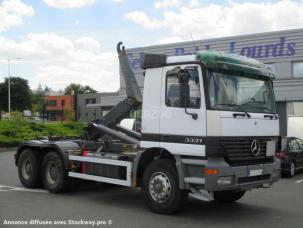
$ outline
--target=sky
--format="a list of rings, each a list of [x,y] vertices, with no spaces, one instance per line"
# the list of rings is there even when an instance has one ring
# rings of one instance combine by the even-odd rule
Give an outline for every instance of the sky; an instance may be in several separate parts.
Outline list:
[[[299,28],[303,28],[303,0],[269,0],[265,1],[255,0],[220,0],[216,1],[202,0],[94,0],[0,0],[0,83],[8,74],[8,59],[11,59],[11,75],[26,78],[29,82],[31,89],[36,89],[40,83],[43,87],[46,85],[56,91],[62,89],[72,82],[91,86],[99,92],[117,91],[119,87],[119,71],[117,55],[115,51],[117,42],[123,41],[127,48],[194,40],[198,39],[224,37],[228,36]]]

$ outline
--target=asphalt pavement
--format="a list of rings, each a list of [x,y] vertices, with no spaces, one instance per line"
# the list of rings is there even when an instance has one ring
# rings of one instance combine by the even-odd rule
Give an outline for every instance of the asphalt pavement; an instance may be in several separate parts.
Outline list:
[[[59,194],[51,194],[42,189],[31,190],[23,188],[18,178],[17,169],[14,163],[13,156],[14,152],[0,152],[0,227],[100,227],[121,227],[126,228],[145,227],[166,227],[188,227],[243,228],[250,227],[283,228],[303,228],[303,173],[297,175],[293,178],[284,178],[269,189],[261,189],[250,191],[237,203],[227,205],[210,202],[203,202],[190,198],[182,211],[177,214],[168,216],[153,213],[145,206],[140,193],[140,189],[136,189],[97,183],[82,183],[77,190],[69,193]],[[8,225],[12,223],[17,223],[20,225]]]

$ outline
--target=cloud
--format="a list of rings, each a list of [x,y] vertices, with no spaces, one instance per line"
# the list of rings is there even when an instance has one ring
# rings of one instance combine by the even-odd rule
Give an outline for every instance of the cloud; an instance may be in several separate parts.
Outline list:
[[[26,63],[27,67],[31,66],[33,74],[28,78],[32,88],[36,88],[39,84],[46,85],[56,90],[61,89],[73,82],[89,85],[99,91],[116,91],[119,87],[119,70],[117,54],[114,52],[101,52],[100,43],[95,39],[91,37],[82,37],[75,39],[71,39],[52,33],[40,33],[36,34],[32,33],[27,35],[19,42],[0,36],[0,59],[6,59],[8,55],[12,58],[17,57],[23,57],[22,63]]]
[[[89,85],[98,91],[106,91],[108,92],[113,91],[117,91],[119,87],[119,71],[116,53],[112,52],[107,52],[95,54],[85,51],[78,50],[80,51],[75,51],[74,55],[70,57],[70,59],[60,63],[50,64],[43,66],[39,68],[39,72],[33,77],[33,81],[46,82],[46,84],[52,88],[57,89],[62,89],[71,83],[79,83],[83,85]]]
[[[79,8],[91,5],[95,3],[97,1],[95,0],[43,0],[43,2],[44,2],[50,7],[61,9],[72,8]]]
[[[134,11],[127,13],[125,17],[130,20],[138,24],[143,26],[143,27],[152,29],[157,28],[163,27],[163,26],[160,20],[150,18],[144,11]]]
[[[174,7],[178,7],[180,4],[181,3],[180,0],[163,0],[161,1],[157,1],[154,5],[155,9],[157,10],[166,9]]]
[[[74,51],[74,46],[72,41],[66,38],[57,35],[53,33],[46,33],[34,34],[30,33],[25,36],[21,42],[17,42],[13,40],[5,38],[0,36],[0,56],[7,56],[12,57],[19,56],[27,60],[34,61],[61,59],[67,56]]]
[[[34,14],[34,9],[30,6],[24,3],[20,0],[5,0],[1,2],[0,9],[0,32],[3,32],[7,30],[12,27],[19,26],[23,24],[23,18],[27,16],[33,16]]]
[[[161,17],[156,17],[149,16],[145,11],[135,11],[127,13],[125,17],[137,24],[147,29],[153,30],[160,29],[166,29],[169,33],[167,38],[160,39],[160,41],[173,37],[183,40],[189,40],[192,36],[194,39],[209,38],[234,35],[269,31],[295,28],[299,28],[303,26],[303,1],[287,0],[282,0],[274,2],[267,2],[261,3],[249,2],[241,3],[230,1],[225,5],[221,4],[214,4],[204,5],[195,0],[191,0],[179,7],[177,11],[164,9],[161,12]]]
[[[76,28],[77,27],[80,25],[80,21],[79,20],[75,20],[73,24]]]
[[[179,37],[175,37],[171,36],[173,37],[166,37],[158,40],[158,43],[161,44],[166,44],[171,43],[182,42],[183,40]]]
[[[88,37],[82,37],[77,39],[76,38],[75,43],[78,44],[78,47],[84,49],[88,50],[92,52],[98,52],[100,49],[100,43],[96,40],[94,38]]]
[[[192,7],[190,8],[194,7],[199,6],[200,2],[199,4],[199,0],[190,0],[189,3],[189,7]]]
[[[92,5],[96,3],[96,0],[44,0],[42,1],[50,7],[60,9],[67,9],[76,8],[80,8]],[[115,3],[121,3],[125,0],[108,0]]]

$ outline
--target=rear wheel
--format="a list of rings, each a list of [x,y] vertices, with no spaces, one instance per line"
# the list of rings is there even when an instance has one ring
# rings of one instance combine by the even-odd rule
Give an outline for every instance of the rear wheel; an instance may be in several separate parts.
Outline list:
[[[179,189],[179,185],[177,172],[174,164],[171,160],[165,159],[161,159],[152,162],[147,168],[143,174],[142,187],[142,192],[146,203],[149,208],[153,211],[157,213],[166,214],[171,214],[175,212],[182,207],[186,200],[188,195],[187,191]]]
[[[56,193],[63,192],[69,190],[71,182],[70,178],[68,176],[68,172],[69,171],[65,170],[64,165],[62,160],[56,152],[48,152],[43,159],[42,164],[42,179],[44,186],[49,192]]]
[[[30,188],[34,188],[42,186],[41,185],[41,159],[39,155],[35,153],[31,150],[27,149],[23,151],[22,151],[18,160],[18,170],[19,178],[24,187]]]
[[[214,199],[216,202],[223,203],[231,203],[235,202],[243,197],[245,193],[245,191],[217,191],[219,192],[214,192]]]

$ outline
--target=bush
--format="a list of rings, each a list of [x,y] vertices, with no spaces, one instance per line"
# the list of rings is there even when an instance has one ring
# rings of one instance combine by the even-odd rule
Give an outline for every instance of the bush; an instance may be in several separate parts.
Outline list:
[[[0,135],[0,147],[15,147],[22,143],[22,139],[17,138],[13,138],[2,135]]]
[[[21,122],[22,120],[23,122],[22,117],[22,113],[17,111],[12,111],[10,115],[11,115],[11,120],[15,121],[17,123]]]
[[[66,136],[75,137],[83,135],[84,122],[77,122],[73,121],[64,123],[45,123],[29,122],[25,121],[18,119],[20,120],[12,120],[0,121],[0,147],[17,146],[24,141],[29,140],[37,139],[42,137],[55,136]]]

